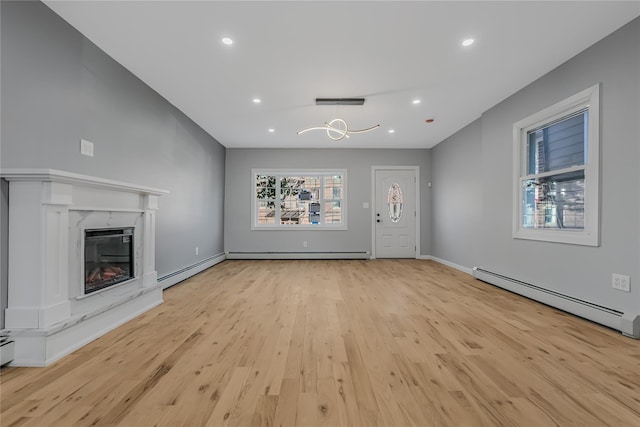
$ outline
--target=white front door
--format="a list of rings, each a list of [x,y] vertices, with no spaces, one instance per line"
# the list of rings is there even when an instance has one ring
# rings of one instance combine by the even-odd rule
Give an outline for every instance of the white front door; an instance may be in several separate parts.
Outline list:
[[[416,169],[375,169],[375,258],[416,258]]]

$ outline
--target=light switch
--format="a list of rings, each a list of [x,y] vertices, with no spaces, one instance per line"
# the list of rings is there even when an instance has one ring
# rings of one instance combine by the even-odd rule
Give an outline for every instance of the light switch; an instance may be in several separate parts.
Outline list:
[[[82,139],[81,140],[81,154],[86,156],[93,157],[94,155],[94,145],[92,142]]]

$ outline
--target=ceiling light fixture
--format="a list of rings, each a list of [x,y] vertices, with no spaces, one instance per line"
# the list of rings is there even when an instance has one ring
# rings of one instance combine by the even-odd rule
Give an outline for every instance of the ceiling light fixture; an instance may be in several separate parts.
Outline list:
[[[389,128],[388,133],[392,134],[395,133],[395,130],[393,129],[390,129]]]
[[[253,98],[253,103],[257,104],[261,103],[261,99],[257,98]]]
[[[270,133],[274,133],[275,131],[275,129],[271,128],[269,128],[268,131]]]
[[[343,140],[341,139],[345,138],[349,138],[349,134],[360,133],[368,132],[377,128],[381,126],[378,124],[369,128],[357,130],[350,130],[345,120],[339,118],[335,118],[329,122],[325,122],[323,126],[307,128],[297,132],[298,135],[313,130],[325,130],[329,138],[335,141]]]
[[[228,37],[224,37],[223,39],[222,37],[222,43],[226,45],[230,45],[233,44],[233,40],[232,39]]]
[[[416,105],[421,103],[421,100],[419,99],[414,99],[412,102],[412,104]]]
[[[466,39],[462,42],[462,46],[466,46],[465,47],[472,45],[474,43],[474,39],[468,38],[470,39]]]

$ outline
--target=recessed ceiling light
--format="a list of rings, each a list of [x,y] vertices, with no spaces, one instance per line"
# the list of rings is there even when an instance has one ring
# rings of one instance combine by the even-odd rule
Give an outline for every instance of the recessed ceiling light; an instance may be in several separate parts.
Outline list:
[[[257,104],[261,103],[261,99],[259,98],[254,98],[253,101],[253,103]]]
[[[274,133],[275,131],[275,129],[271,128],[269,128],[268,131],[270,133]]]
[[[473,44],[474,43],[474,39],[470,38],[469,39],[465,39],[462,43],[462,46],[469,46]]]
[[[421,100],[419,99],[414,99],[412,102],[412,104],[416,105],[421,103]]]
[[[224,37],[223,39],[222,37],[222,43],[226,45],[230,45],[233,44],[233,40],[232,39],[228,37]]]
[[[389,128],[388,133],[392,134],[395,133],[395,130],[393,129],[390,129]]]

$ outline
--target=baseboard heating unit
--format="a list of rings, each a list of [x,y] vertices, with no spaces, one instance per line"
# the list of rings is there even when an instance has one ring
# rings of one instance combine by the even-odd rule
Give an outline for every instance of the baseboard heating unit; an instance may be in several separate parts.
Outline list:
[[[635,314],[630,315],[614,309],[583,300],[509,277],[478,267],[473,267],[473,276],[477,279],[540,302],[617,330],[629,337],[640,339],[640,315]]]
[[[229,259],[301,259],[369,259],[371,254],[367,251],[337,252],[325,251],[327,252],[226,252],[226,258]]]
[[[178,283],[225,260],[225,254],[221,253],[198,262],[194,264],[158,278],[158,281],[161,285],[163,290]]]

